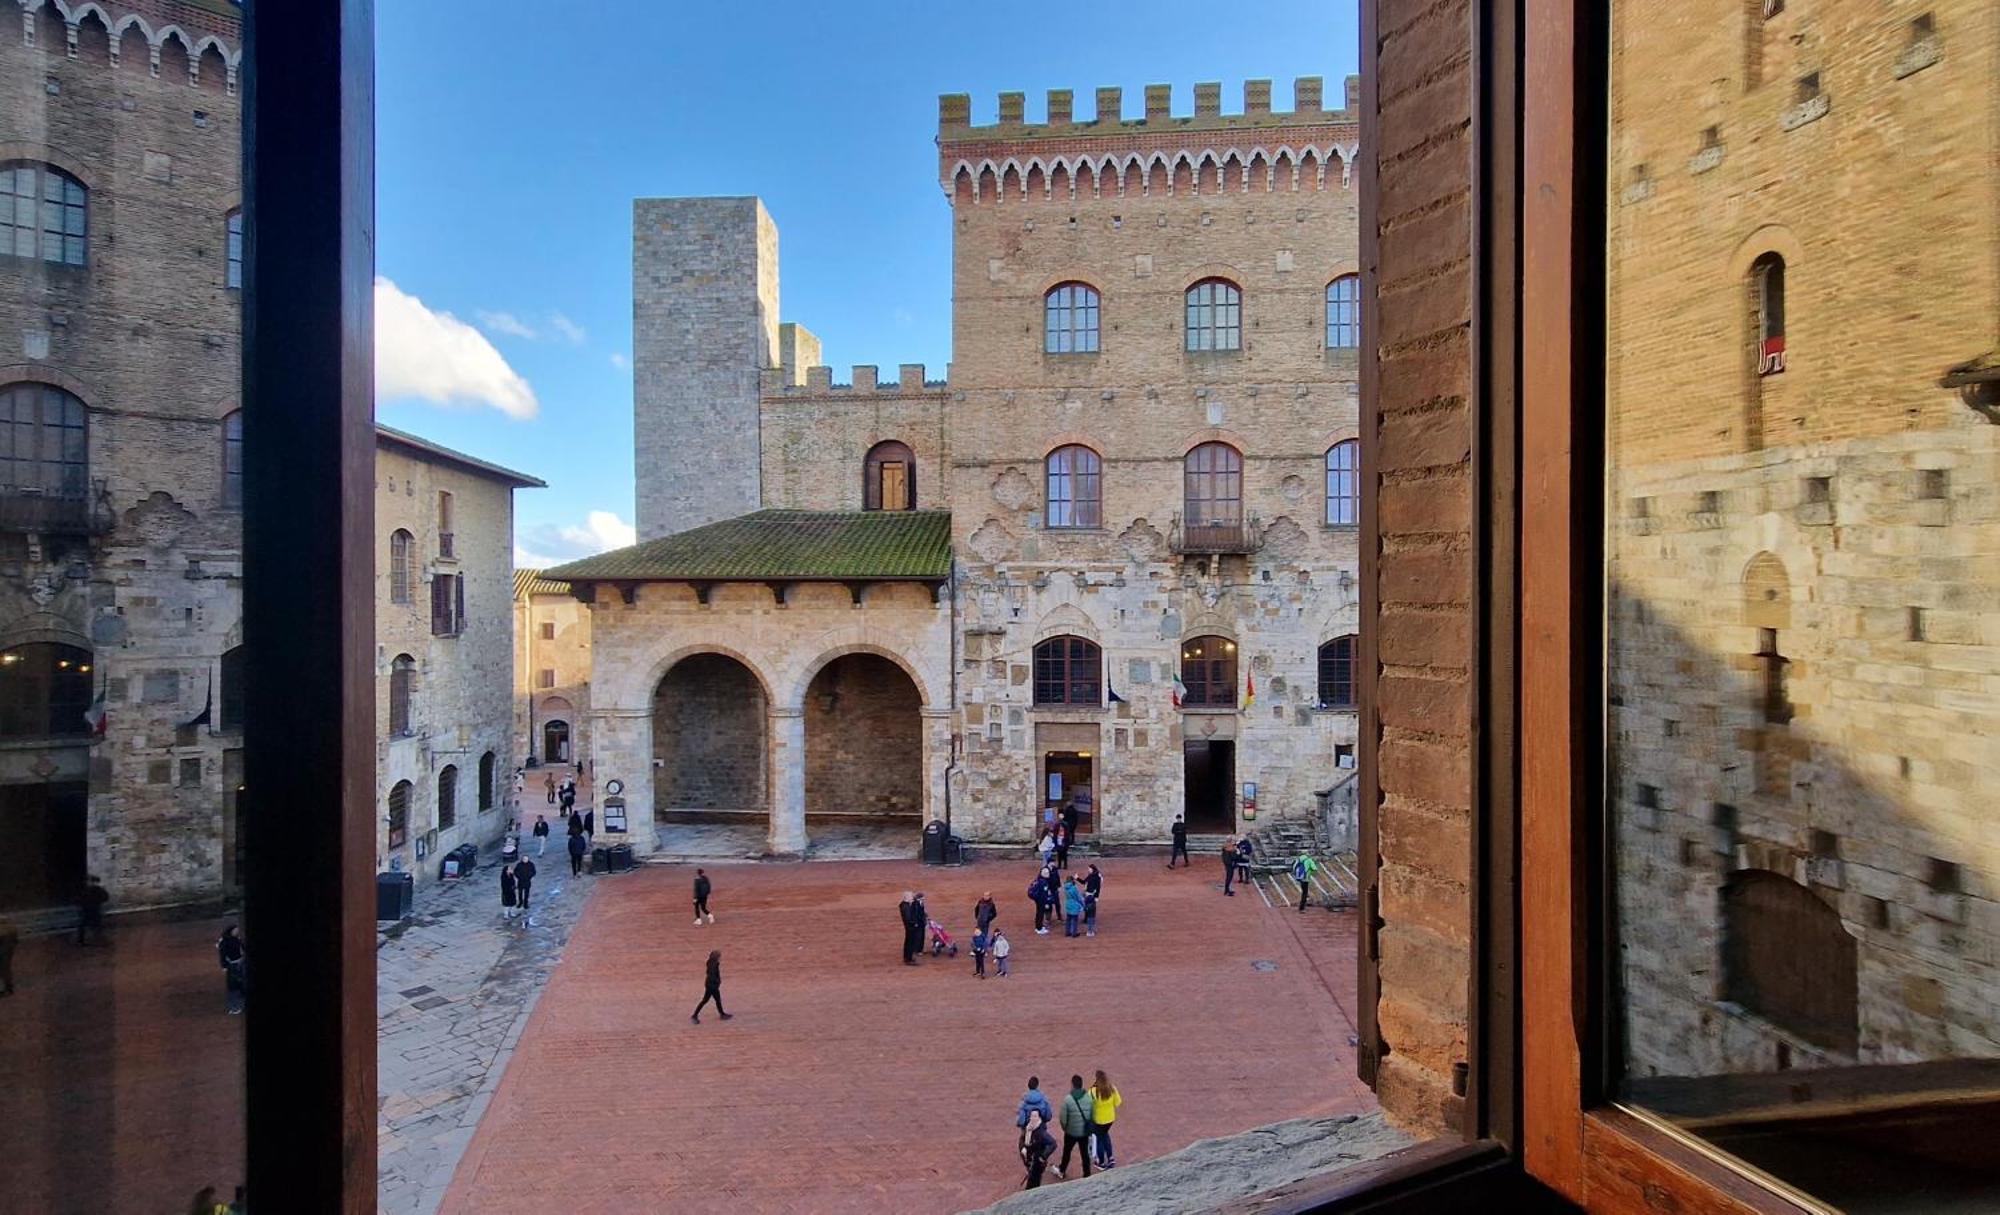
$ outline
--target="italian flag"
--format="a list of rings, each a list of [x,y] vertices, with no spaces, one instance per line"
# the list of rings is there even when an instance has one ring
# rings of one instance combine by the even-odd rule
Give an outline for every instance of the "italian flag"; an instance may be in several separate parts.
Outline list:
[[[1172,700],[1172,706],[1177,709],[1183,707],[1186,693],[1186,688],[1178,673],[1176,673],[1173,680],[1171,692]]]
[[[1247,673],[1246,678],[1246,694],[1241,709],[1246,712],[1254,706],[1256,695],[1254,680],[1254,673]]]

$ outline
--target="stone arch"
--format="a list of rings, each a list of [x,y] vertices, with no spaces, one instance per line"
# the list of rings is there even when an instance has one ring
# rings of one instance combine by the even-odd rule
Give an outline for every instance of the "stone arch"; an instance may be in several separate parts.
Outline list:
[[[776,703],[772,692],[777,683],[767,669],[743,651],[721,640],[697,640],[677,647],[665,653],[648,668],[637,691],[637,697],[627,697],[633,704],[644,704],[672,668],[687,659],[703,653],[715,653],[732,659],[750,671],[755,676],[761,691],[768,701]],[[622,703],[620,698],[606,697],[604,704]]]
[[[900,668],[916,687],[922,708],[929,709],[940,704],[922,670],[895,650],[870,641],[855,638],[830,645],[820,651],[816,657],[803,664],[794,676],[783,683],[789,694],[779,705],[787,709],[802,709],[812,682],[823,669],[839,658],[852,654],[868,654],[885,659]]]
[[[1742,239],[1730,253],[1728,261],[1729,277],[1731,281],[1739,281],[1748,275],[1752,266],[1760,257],[1774,253],[1782,258],[1788,269],[1795,269],[1804,262],[1804,248],[1795,234],[1787,225],[1772,223],[1759,226]]]
[[[198,50],[194,59],[194,75],[197,86],[206,91],[221,93],[227,89],[230,74],[229,65],[220,43],[212,39],[204,39],[202,47]]]
[[[1058,158],[1049,175],[1049,190],[1052,196],[1064,199],[1074,197],[1074,186],[1069,167],[1065,161]]]
[[[1219,191],[1221,186],[1220,173],[1220,163],[1213,149],[1205,149],[1201,154],[1196,173],[1197,193],[1205,191],[1213,193]]]
[[[77,57],[80,61],[96,65],[110,65],[112,44],[109,19],[95,4],[84,4],[75,12]]]
[[[1785,629],[1790,627],[1791,587],[1787,570],[1782,560],[1767,550],[1758,553],[1746,564],[1741,581],[1745,625],[1770,629]]]
[[[1003,201],[1010,196],[1022,195],[1024,190],[1023,179],[1019,164],[1010,157],[1002,167],[999,196]]]
[[[1247,453],[1251,450],[1245,438],[1237,432],[1220,427],[1206,427],[1186,434],[1181,444],[1181,454],[1183,458],[1194,449],[1207,443],[1222,443],[1233,447],[1247,458]]]
[[[857,646],[819,662],[804,691],[800,725],[803,747],[803,812],[808,817],[919,822],[926,808],[926,731],[922,692],[911,670],[895,656],[869,646]]]
[[[1046,199],[1049,192],[1047,172],[1038,157],[1031,160],[1025,173],[1023,187],[1024,195],[1031,199]]]
[[[83,161],[68,154],[61,148],[35,141],[0,141],[0,161],[24,160],[45,163],[73,177],[89,191],[94,192],[97,184],[89,168]],[[22,366],[40,367],[37,363]],[[25,378],[39,378],[33,375]]]
[[[1034,645],[1058,636],[1069,635],[1079,636],[1101,645],[1101,636],[1097,625],[1086,612],[1073,603],[1062,603],[1051,609],[1037,621],[1034,636]]]
[[[666,664],[650,688],[648,703],[651,728],[650,762],[654,776],[653,819],[679,812],[769,815],[771,785],[768,684],[754,665],[711,646],[696,646]]]
[[[174,25],[159,31],[153,49],[158,77],[183,84],[192,84],[195,61],[186,36]]]
[[[951,194],[957,201],[964,202],[976,201],[975,182],[970,169],[962,162],[954,174]]]
[[[0,634],[0,649],[35,643],[64,645],[86,650],[94,650],[94,645],[85,632],[73,622],[52,612],[42,611],[27,614],[12,621]]]
[[[1730,872],[1721,891],[1723,997],[1789,1032],[1827,1049],[1852,1053],[1857,1047],[1858,993],[1857,944],[1838,912],[1810,889],[1779,873],[1754,868]]]
[[[1072,182],[1072,197],[1096,197],[1097,178],[1091,162],[1086,158],[1080,158],[1075,167]]]
[[[994,166],[988,161],[982,163],[977,179],[975,194],[975,200],[991,198],[997,198],[998,181]]]

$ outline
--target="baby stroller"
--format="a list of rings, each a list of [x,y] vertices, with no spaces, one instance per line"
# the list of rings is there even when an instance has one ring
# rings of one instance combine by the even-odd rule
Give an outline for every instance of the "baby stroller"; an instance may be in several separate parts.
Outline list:
[[[927,921],[929,937],[929,951],[932,956],[946,955],[954,957],[959,953],[957,944],[945,928],[937,920],[932,919]]]

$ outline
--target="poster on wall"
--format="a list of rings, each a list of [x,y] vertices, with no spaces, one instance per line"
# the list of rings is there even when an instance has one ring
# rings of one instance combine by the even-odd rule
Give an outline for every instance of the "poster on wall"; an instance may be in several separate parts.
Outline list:
[[[1060,772],[1050,772],[1047,776],[1047,802],[1061,802],[1063,794],[1063,778]]]

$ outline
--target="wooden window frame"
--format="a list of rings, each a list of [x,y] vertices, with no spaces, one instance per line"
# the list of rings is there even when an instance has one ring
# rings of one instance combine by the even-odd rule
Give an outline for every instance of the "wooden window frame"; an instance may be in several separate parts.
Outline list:
[[[1101,324],[1101,295],[1092,285],[1078,280],[1069,280],[1051,287],[1044,295],[1044,353],[1054,355],[1084,354],[1093,355],[1100,352]]]
[[[0,163],[0,169],[15,175],[24,170],[32,173],[31,195],[34,218],[32,225],[7,224],[4,240],[0,240],[0,255],[79,269],[89,265],[90,189],[83,181],[56,165],[28,158],[13,158]],[[30,255],[18,252],[19,232],[30,232],[35,249]],[[0,196],[7,200],[0,208],[13,213],[16,199],[27,197],[10,190]],[[52,205],[60,223],[53,230],[46,226]],[[48,192],[51,183],[56,183],[60,197],[49,199]],[[57,256],[49,257],[49,240],[55,239]]]
[[[1034,646],[1032,653],[1032,680],[1033,704],[1037,706],[1103,708],[1103,655],[1099,645],[1087,638],[1066,634],[1045,639]],[[1049,687],[1058,690],[1054,697],[1043,695]]]
[[[243,284],[243,260],[244,238],[243,213],[240,207],[229,210],[225,216],[225,288],[240,291]]]
[[[1325,295],[1325,348],[1330,351],[1352,351],[1360,348],[1361,340],[1360,274],[1348,273],[1336,277],[1327,284]],[[1343,295],[1342,290],[1350,286],[1352,295]]]
[[[437,791],[434,820],[436,829],[440,831],[454,829],[457,823],[457,800],[459,771],[456,765],[448,764],[438,772]]]
[[[1186,527],[1240,526],[1244,519],[1244,454],[1232,444],[1219,441],[1199,443],[1184,455],[1183,519]],[[1223,504],[1230,508],[1226,516],[1213,509],[1198,517],[1195,509],[1198,502],[1212,505]],[[1233,479],[1233,494],[1223,492],[1229,480]]]
[[[1327,640],[1319,647],[1317,653],[1317,708],[1351,710],[1357,706],[1358,664],[1358,637],[1354,634],[1347,634]],[[1343,683],[1337,672],[1345,665],[1345,697],[1337,695]],[[1330,687],[1337,694],[1331,698],[1328,694]]]
[[[1178,660],[1185,692],[1182,701],[1182,708],[1213,709],[1236,709],[1239,705],[1240,652],[1235,639],[1217,634],[1204,634],[1182,639]],[[1221,642],[1225,652],[1223,657],[1208,657],[1204,643]],[[1203,645],[1204,655],[1191,659],[1188,655],[1189,647]]]
[[[1045,459],[1045,504],[1044,527],[1057,530],[1086,530],[1102,528],[1102,459],[1096,451],[1082,444],[1068,444],[1051,451]]]
[[[1360,495],[1361,459],[1359,439],[1348,439],[1335,442],[1324,454],[1324,525],[1335,528],[1352,528],[1358,525],[1360,516]],[[1336,503],[1343,508],[1336,512]],[[1345,457],[1345,464],[1337,462]]]
[[[414,535],[406,529],[398,528],[392,532],[390,539],[390,596],[392,604],[411,604],[413,593],[412,588],[416,581],[416,569],[414,557]]]
[[[1239,284],[1227,278],[1212,276],[1193,282],[1184,290],[1184,349],[1189,354],[1209,354],[1238,352],[1243,348],[1242,333],[1243,292]]]

